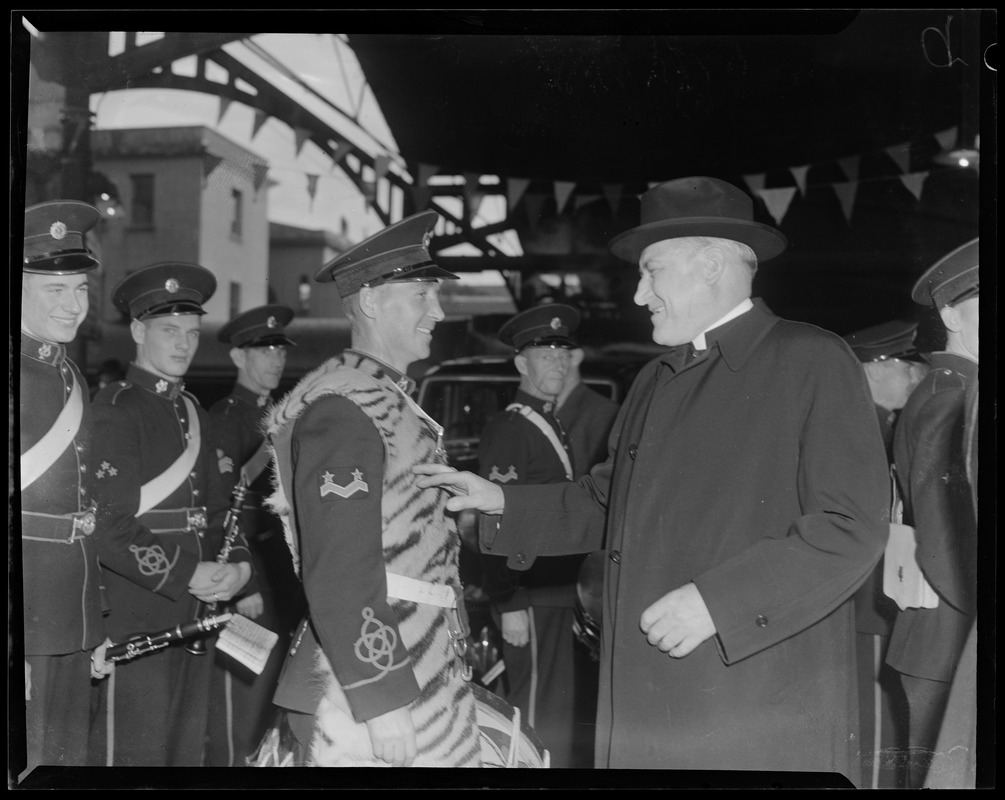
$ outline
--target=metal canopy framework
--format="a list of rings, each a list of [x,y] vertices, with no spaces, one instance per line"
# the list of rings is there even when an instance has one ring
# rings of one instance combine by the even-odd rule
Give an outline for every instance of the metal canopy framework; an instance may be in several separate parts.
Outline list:
[[[432,207],[447,221],[430,246],[455,271],[497,270],[517,276],[543,271],[624,270],[606,253],[605,241],[638,221],[638,196],[653,182],[704,173],[750,188],[752,175],[766,187],[794,187],[797,167],[809,185],[800,188],[787,224],[792,247],[762,279],[795,310],[827,308],[857,269],[878,287],[875,315],[904,293],[904,285],[933,258],[976,233],[977,174],[940,165],[936,134],[954,128],[961,143],[975,143],[982,124],[994,141],[994,124],[979,113],[995,74],[983,65],[982,42],[993,41],[995,19],[978,10],[833,11],[784,17],[757,12],[532,15],[530,22],[481,12],[395,13],[395,29],[410,33],[345,33],[398,145],[393,168],[379,173],[380,191],[372,183],[381,152],[335,127],[223,49],[256,33],[169,33],[145,45],[128,33],[123,53],[108,55],[108,33],[48,33],[33,45],[32,60],[58,74],[67,89],[67,128],[86,120],[90,93],[132,88],[170,88],[202,92],[238,102],[299,130],[346,174],[385,224],[421,208]],[[506,218],[483,224],[468,202],[475,192],[506,197]],[[912,199],[886,151],[897,146],[914,179],[925,173],[925,198]],[[505,256],[490,242],[493,234],[509,231],[519,235],[524,256]],[[855,182],[859,219],[854,220],[835,189]],[[482,255],[449,257],[444,251],[465,242]],[[571,186],[564,214],[556,205],[556,184]],[[352,32],[356,16],[341,15],[326,22]],[[517,203],[506,191],[515,178],[523,184],[523,200]],[[857,182],[840,162],[854,158],[862,163]],[[754,203],[758,220],[773,224],[766,204]],[[197,69],[175,71],[175,63],[194,56]],[[262,19],[251,13],[240,16],[248,26]],[[820,280],[805,277],[810,262]],[[421,181],[423,172],[445,179]]]

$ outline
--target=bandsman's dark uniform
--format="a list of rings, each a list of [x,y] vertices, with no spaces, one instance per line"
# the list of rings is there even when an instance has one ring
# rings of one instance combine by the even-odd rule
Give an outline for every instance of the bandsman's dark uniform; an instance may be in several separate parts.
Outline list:
[[[220,477],[228,494],[232,493],[243,474],[248,487],[239,524],[252,552],[257,588],[263,599],[263,613],[253,621],[279,635],[262,673],[256,675],[230,658],[217,653],[211,698],[210,734],[206,759],[207,766],[244,766],[245,758],[253,754],[273,715],[272,699],[293,631],[307,610],[301,583],[295,574],[279,518],[265,508],[262,501],[272,493],[271,455],[262,429],[271,397],[257,394],[238,382],[229,395],[210,407],[210,440]],[[217,338],[236,347],[294,346],[294,342],[285,335],[284,327],[293,316],[290,308],[270,304],[244,312],[221,329]],[[237,599],[253,593],[245,590]]]
[[[67,354],[65,344],[43,341],[22,329],[20,342],[19,393],[21,548],[23,591],[24,656],[31,669],[31,699],[26,702],[27,767],[40,765],[86,766],[90,684],[89,652],[105,640],[90,468],[92,464],[92,418],[87,384]],[[25,216],[24,272],[73,275],[94,269],[98,263],[84,247],[84,233],[97,221],[100,212],[84,203],[58,201],[27,208]],[[12,666],[11,682],[18,684],[20,668]]]
[[[906,743],[907,710],[902,688],[895,672],[884,663],[897,611],[896,603],[883,592],[884,561],[880,561],[855,596],[861,764],[861,786],[872,788],[903,788],[905,777],[903,759],[898,756]],[[851,333],[844,337],[861,363],[892,359],[921,361],[914,345],[917,323],[904,320],[894,320]],[[892,466],[894,433],[901,409],[890,409],[876,402],[877,419],[889,461]]]
[[[222,525],[229,502],[215,457],[208,444],[209,416],[180,380],[168,380],[131,364],[124,380],[105,386],[94,399],[96,442],[93,472],[99,505],[100,552],[112,612],[108,623],[111,640],[120,644],[136,634],[157,632],[197,618],[201,604],[187,590],[198,562],[215,561],[223,543]],[[206,733],[213,641],[207,654],[195,655],[178,643],[118,665],[106,699],[95,721],[96,735],[109,766],[201,766]],[[134,319],[174,306],[183,314],[202,313],[201,306],[216,288],[212,273],[193,265],[166,264],[150,267],[128,276],[113,293]],[[230,562],[251,561],[247,546],[241,536],[230,553]]]
[[[893,442],[897,477],[904,504],[904,523],[915,529],[917,563],[939,600],[935,608],[909,608],[898,611],[886,660],[900,675],[910,705],[909,740],[911,751],[910,788],[920,788],[935,747],[952,680],[976,614],[977,528],[967,469],[965,406],[967,393],[978,378],[978,362],[956,353],[935,352],[930,357],[931,370],[915,389],[902,412]],[[942,258],[922,276],[911,293],[915,302],[940,308],[956,304],[979,294],[978,240],[974,240]]]
[[[576,739],[576,644],[574,634],[576,586],[582,554],[539,559],[525,572],[510,569],[503,557],[482,555],[485,586],[498,622],[505,612],[527,611],[530,618],[530,642],[519,648],[503,640],[504,675],[502,696],[521,711],[551,754],[551,765],[557,768],[592,767],[592,740],[586,749],[583,764],[576,761],[573,744]],[[490,419],[481,437],[478,456],[481,476],[502,485],[539,484],[570,480],[575,476],[567,434],[556,416],[555,403],[519,390],[510,406]],[[520,313],[500,328],[499,339],[519,350],[533,346],[575,348],[571,335],[579,320],[578,311],[565,305],[549,304]],[[483,518],[483,524],[495,525],[495,518]]]

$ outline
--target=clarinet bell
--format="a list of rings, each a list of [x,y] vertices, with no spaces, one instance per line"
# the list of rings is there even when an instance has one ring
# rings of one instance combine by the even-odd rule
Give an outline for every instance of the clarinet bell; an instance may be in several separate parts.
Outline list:
[[[197,638],[188,642],[185,646],[185,650],[191,654],[196,655],[205,655],[208,651],[208,646],[206,640],[203,638]]]

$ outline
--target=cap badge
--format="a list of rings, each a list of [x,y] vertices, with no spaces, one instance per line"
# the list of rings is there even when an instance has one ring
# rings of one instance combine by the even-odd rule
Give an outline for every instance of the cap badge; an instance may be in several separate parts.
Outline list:
[[[158,381],[155,388],[158,393],[163,393],[167,391],[168,387],[168,381],[162,379],[162,380]]]
[[[57,221],[50,226],[49,232],[53,239],[62,240],[66,236],[68,231],[66,226],[63,222]]]
[[[554,330],[558,330],[561,326],[561,321],[559,317],[553,317],[550,323],[550,327]]]
[[[177,293],[179,289],[179,284],[177,280],[178,279],[170,278],[165,282],[165,289],[170,293]]]
[[[266,323],[267,327],[271,329],[276,327],[277,323],[275,316],[269,316]]]
[[[427,231],[423,237],[422,244],[423,248],[428,249],[432,236],[432,231]]]

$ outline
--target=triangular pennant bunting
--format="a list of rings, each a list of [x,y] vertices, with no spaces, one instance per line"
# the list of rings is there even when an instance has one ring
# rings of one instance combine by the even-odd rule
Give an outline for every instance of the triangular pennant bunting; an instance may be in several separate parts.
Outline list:
[[[764,172],[757,174],[749,174],[743,176],[745,182],[752,193],[757,193],[764,188],[765,180],[766,176]]]
[[[922,189],[925,181],[928,176],[929,172],[921,172],[917,173],[911,173],[900,176],[901,181],[906,188],[911,192],[915,199],[920,201]]]
[[[431,177],[438,173],[439,167],[432,165],[421,163],[419,163],[418,168],[417,184],[420,186],[425,187]]]
[[[845,219],[850,225],[852,209],[854,200],[857,189],[857,182],[840,182],[833,185],[834,190],[840,202]]]
[[[217,122],[217,126],[220,124],[224,116],[232,101],[230,97],[221,96],[219,106]]]
[[[586,205],[600,199],[600,195],[577,195],[574,201],[574,209],[578,209],[585,205]]]
[[[561,214],[575,186],[575,182],[560,181],[556,181],[554,185],[554,194],[556,202],[556,213]]]
[[[796,183],[800,193],[800,195],[805,196],[806,188],[806,177],[810,166],[807,165],[790,168],[790,171]]]
[[[796,192],[796,187],[781,187],[783,188],[763,189],[758,193],[764,202],[767,209],[775,221],[776,225],[780,225]]]
[[[307,189],[312,209],[317,190],[318,178],[320,177],[316,174],[307,174]]]
[[[295,139],[295,152],[298,157],[306,141],[311,138],[311,130],[299,127],[294,127]]]
[[[946,151],[955,147],[957,143],[957,138],[958,128],[955,126],[951,128],[935,134],[935,137],[942,150]]]
[[[252,135],[252,141],[269,117],[269,115],[260,110],[255,110]]]
[[[611,210],[612,215],[617,215],[618,210],[622,193],[622,184],[605,184],[603,187],[603,193],[607,200]]]
[[[885,148],[885,152],[896,164],[902,173],[908,172],[910,165],[910,149],[908,143],[902,143],[894,146]]]
[[[523,199],[523,203],[526,210],[527,216],[532,228],[535,228],[540,220],[545,196],[537,194],[526,194]]]
[[[520,200],[530,183],[530,179],[520,178],[507,178],[507,198],[508,210],[512,211]]]
[[[849,182],[856,182],[858,179],[860,156],[852,156],[841,159],[838,159],[838,163],[847,178]]]
[[[342,162],[345,157],[353,150],[353,145],[346,141],[342,140],[335,140],[334,145],[334,151],[332,155],[333,162],[332,167],[333,168]],[[329,145],[331,145],[332,141],[329,141]]]

